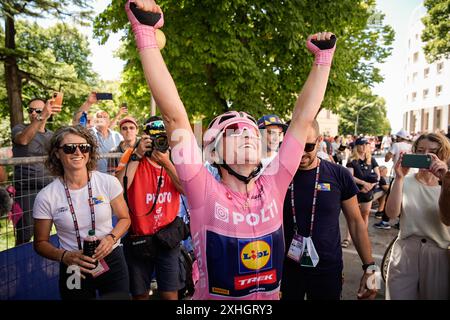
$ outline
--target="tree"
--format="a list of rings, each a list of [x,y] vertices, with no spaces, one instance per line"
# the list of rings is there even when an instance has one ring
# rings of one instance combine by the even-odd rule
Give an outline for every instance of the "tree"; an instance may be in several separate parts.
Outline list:
[[[357,132],[358,134],[379,135],[389,134],[391,128],[386,116],[386,105],[384,99],[374,94],[368,88],[361,88],[361,90],[355,95],[347,99],[341,99],[341,100],[338,106],[339,124],[339,133],[343,135],[354,134],[356,121],[359,113]]]
[[[17,30],[16,21],[17,17],[49,18],[48,17],[64,18],[71,17],[74,22],[83,23],[92,13],[88,8],[89,0],[60,0],[56,1],[44,0],[0,0],[0,17],[5,21],[4,38],[5,47],[0,49],[0,60],[4,61],[6,89],[10,111],[10,121],[11,127],[19,123],[23,123],[22,98],[22,87],[24,81],[34,82],[38,86],[45,88],[45,84],[41,82],[39,76],[21,69],[19,65],[19,60],[34,62],[39,66],[40,59],[33,59],[35,53],[23,49],[17,46],[16,37]],[[79,12],[74,10],[75,7],[80,8]],[[48,87],[45,89],[57,89],[54,87]]]
[[[16,23],[16,37],[18,44],[17,50],[27,53],[26,58],[18,57],[17,62],[21,72],[29,76],[21,81],[21,97],[24,107],[31,98],[38,97],[45,99],[49,98],[53,90],[64,90],[64,102],[62,112],[54,117],[48,128],[55,128],[60,125],[70,123],[73,111],[81,105],[92,88],[97,87],[98,77],[92,70],[91,64],[88,60],[90,53],[88,41],[77,29],[62,22],[48,28],[42,28],[36,23],[19,20]],[[3,118],[8,117],[10,110],[8,103],[3,67],[0,71],[0,114]],[[0,32],[0,39],[4,35]],[[4,136],[9,136],[6,131]],[[21,105],[20,111],[24,110]]]
[[[424,51],[428,61],[431,63],[442,58],[450,58],[450,0],[425,0],[424,5],[427,9],[427,14],[422,20],[425,26],[425,28],[422,34],[422,40],[426,43],[424,47]]]
[[[390,54],[394,33],[390,27],[382,24],[384,16],[374,11],[375,0],[310,1],[304,0],[291,1],[201,0],[182,1],[174,0],[160,0],[160,4],[165,12],[166,22],[163,30],[168,40],[166,47],[162,52],[176,83],[182,99],[192,119],[205,116],[210,118],[231,108],[251,112],[254,116],[275,112],[283,116],[289,116],[298,93],[308,74],[313,59],[304,46],[306,35],[325,30],[333,30],[339,39],[326,97],[323,106],[330,109],[336,109],[336,101],[341,96],[350,96],[357,91],[359,82],[369,86],[382,80],[379,70],[374,66],[374,62],[383,62]],[[127,61],[123,75],[122,92],[128,95],[137,92],[139,99],[148,99],[149,95],[124,9],[125,0],[112,2],[94,21],[94,34],[104,43],[110,33],[123,29],[128,31],[119,56]]]

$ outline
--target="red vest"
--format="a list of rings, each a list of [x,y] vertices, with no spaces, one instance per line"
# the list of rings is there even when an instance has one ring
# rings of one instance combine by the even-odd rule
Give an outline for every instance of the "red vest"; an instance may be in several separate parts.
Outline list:
[[[128,190],[128,203],[130,211],[131,223],[131,228],[134,235],[152,235],[173,221],[176,217],[179,211],[180,199],[180,194],[175,187],[166,170],[162,168],[162,175],[161,168],[146,158],[139,163],[137,170],[132,183]],[[156,204],[152,212],[148,214],[154,203],[160,174],[162,181]]]

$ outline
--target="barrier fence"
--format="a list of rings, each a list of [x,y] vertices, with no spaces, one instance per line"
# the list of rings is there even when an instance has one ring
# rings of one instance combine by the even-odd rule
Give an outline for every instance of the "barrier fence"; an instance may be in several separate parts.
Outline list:
[[[37,194],[44,186],[55,178],[38,170],[38,174],[30,168],[43,168],[46,157],[33,157],[0,159],[0,165],[7,171],[7,181],[0,181],[0,187],[8,190],[14,199],[13,210],[0,216],[0,300],[13,299],[59,299],[58,286],[59,267],[58,263],[41,257],[35,253],[32,246],[33,236],[33,226],[32,211],[34,200]],[[109,173],[113,173],[121,154],[119,153],[110,153],[99,156],[107,161]],[[54,245],[58,246],[58,242],[55,229],[53,227],[51,241]]]

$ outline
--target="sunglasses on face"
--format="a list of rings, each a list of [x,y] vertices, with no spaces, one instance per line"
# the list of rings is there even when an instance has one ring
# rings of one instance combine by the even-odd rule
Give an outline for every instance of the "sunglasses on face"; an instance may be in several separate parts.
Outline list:
[[[223,136],[226,137],[236,137],[240,136],[245,132],[243,131],[247,131],[248,135],[254,137],[259,137],[259,131],[250,125],[245,123],[236,123],[228,126],[224,129]]]
[[[62,149],[65,154],[73,154],[75,153],[77,148],[84,154],[85,153],[89,153],[91,150],[91,145],[87,143],[67,143],[69,144],[65,144],[62,146],[58,147],[58,149]]]
[[[42,109],[30,108],[28,108],[28,113],[31,114],[34,112],[36,112],[36,114],[40,114],[42,113]]]
[[[316,147],[317,141],[316,139],[316,142],[312,143],[305,143],[304,151],[307,152],[312,152]]]

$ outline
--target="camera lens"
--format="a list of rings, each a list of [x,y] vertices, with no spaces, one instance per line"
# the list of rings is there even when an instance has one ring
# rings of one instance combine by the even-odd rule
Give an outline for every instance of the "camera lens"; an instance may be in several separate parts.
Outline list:
[[[155,149],[163,153],[167,151],[169,147],[167,137],[166,135],[157,135],[153,141],[154,141],[154,145]]]

